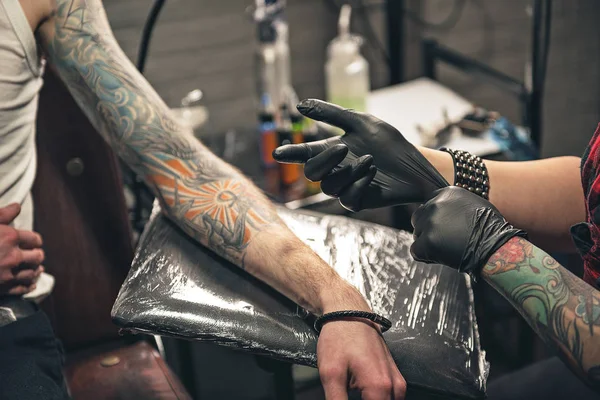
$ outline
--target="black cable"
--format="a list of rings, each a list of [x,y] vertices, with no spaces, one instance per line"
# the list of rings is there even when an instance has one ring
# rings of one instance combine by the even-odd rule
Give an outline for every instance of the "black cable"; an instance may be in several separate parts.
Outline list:
[[[150,42],[154,27],[166,0],[155,0],[155,1],[150,11],[143,29],[142,35],[138,52],[137,65],[138,70],[143,74],[144,72],[147,56]]]

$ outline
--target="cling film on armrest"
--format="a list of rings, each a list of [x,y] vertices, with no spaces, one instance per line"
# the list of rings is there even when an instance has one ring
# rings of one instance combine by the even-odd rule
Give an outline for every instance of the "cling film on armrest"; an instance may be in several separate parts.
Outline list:
[[[411,234],[375,224],[342,217],[278,208],[277,212],[290,229],[343,277],[363,294],[375,312],[391,320],[393,325],[384,335],[393,357],[408,384],[409,391],[423,392],[430,398],[477,399],[484,398],[488,367],[484,352],[480,346],[471,287],[468,277],[446,267],[415,262],[410,255]],[[159,212],[155,212],[141,239],[130,271],[120,291],[112,310],[113,321],[123,329],[185,339],[205,341],[298,364],[316,366],[316,345],[318,337],[312,326],[313,319],[300,312],[298,306],[246,272],[221,258],[186,235]]]

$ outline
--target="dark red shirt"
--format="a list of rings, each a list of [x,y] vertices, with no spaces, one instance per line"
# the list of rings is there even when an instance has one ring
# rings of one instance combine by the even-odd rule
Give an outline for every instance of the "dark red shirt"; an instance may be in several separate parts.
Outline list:
[[[581,165],[581,171],[582,183],[584,191],[586,211],[586,221],[573,226],[571,232],[575,243],[584,260],[584,280],[595,287],[600,289],[600,175],[600,123],[582,158]]]

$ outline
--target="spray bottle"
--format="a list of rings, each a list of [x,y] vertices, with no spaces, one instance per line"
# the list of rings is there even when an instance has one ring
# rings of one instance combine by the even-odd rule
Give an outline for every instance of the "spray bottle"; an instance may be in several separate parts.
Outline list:
[[[325,68],[327,97],[328,101],[339,105],[343,107],[365,112],[367,97],[370,90],[369,67],[367,60],[359,53],[363,41],[361,37],[350,33],[351,6],[346,4],[341,7],[338,24],[338,36],[331,41],[328,47],[328,57]]]

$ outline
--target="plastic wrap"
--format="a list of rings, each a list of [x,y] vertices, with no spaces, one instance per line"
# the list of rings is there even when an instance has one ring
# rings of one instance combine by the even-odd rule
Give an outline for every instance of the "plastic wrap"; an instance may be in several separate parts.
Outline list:
[[[413,238],[408,233],[348,218],[287,210],[282,208],[277,211],[291,229],[307,244],[364,294],[374,310],[390,319],[394,325],[384,336],[396,362],[411,389],[454,398],[484,398],[487,365],[480,347],[469,278],[453,270],[437,265],[430,266],[413,261],[408,251]],[[316,366],[316,334],[312,327],[312,321],[295,304],[253,277],[194,242],[163,216],[159,214],[154,216],[142,238],[130,272],[121,289],[112,311],[113,319],[117,325],[128,330],[188,339],[209,341],[299,364]]]

